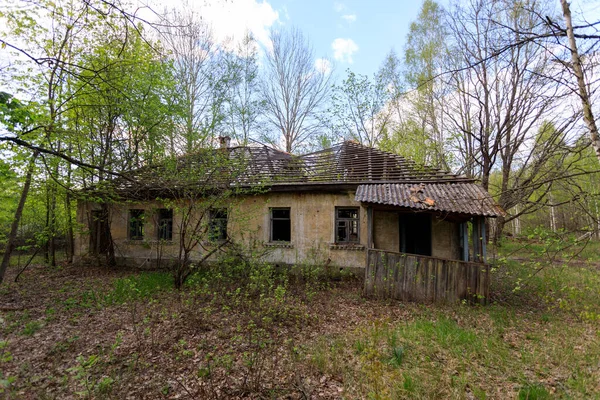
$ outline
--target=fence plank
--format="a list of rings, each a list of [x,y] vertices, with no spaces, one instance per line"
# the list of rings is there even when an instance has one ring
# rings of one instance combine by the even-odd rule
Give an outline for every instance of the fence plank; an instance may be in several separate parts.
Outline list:
[[[466,300],[472,303],[480,303],[485,304],[489,300],[490,268],[488,264],[441,259],[424,256],[368,249],[364,291],[366,296],[385,298],[392,298],[407,301],[449,303]]]

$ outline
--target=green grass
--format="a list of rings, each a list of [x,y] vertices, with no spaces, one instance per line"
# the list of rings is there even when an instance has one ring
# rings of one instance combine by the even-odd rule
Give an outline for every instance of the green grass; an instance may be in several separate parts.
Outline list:
[[[173,279],[171,274],[164,272],[146,272],[130,277],[117,279],[114,283],[113,290],[105,295],[105,302],[112,304],[121,304],[129,301],[145,299],[163,291],[173,289]]]
[[[165,272],[142,272],[138,274],[115,279],[110,289],[94,288],[88,290],[84,290],[73,296],[67,298],[61,301],[61,305],[68,309],[85,308],[83,309],[101,308],[150,298],[164,291],[171,290],[174,288],[172,275]]]

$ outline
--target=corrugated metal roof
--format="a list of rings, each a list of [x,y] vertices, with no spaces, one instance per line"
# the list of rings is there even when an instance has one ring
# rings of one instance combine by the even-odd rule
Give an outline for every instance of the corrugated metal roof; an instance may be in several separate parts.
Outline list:
[[[460,183],[432,183],[410,184],[401,183],[373,184],[358,185],[355,197],[356,201],[404,207],[413,209],[459,213],[473,215],[495,217],[505,215],[504,211],[498,206],[490,195],[478,184],[458,182]]]

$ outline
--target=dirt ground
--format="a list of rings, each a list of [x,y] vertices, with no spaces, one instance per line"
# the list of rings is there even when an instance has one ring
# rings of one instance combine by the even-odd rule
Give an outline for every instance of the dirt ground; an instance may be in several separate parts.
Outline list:
[[[111,290],[114,280],[131,275],[130,271],[111,271],[98,268],[66,266],[59,269],[37,266],[31,267],[17,282],[0,288],[1,340],[5,342],[2,371],[6,395],[10,398],[74,398],[89,397],[112,398],[217,398],[228,397],[339,398],[343,385],[335,377],[324,375],[299,360],[292,360],[300,344],[306,345],[322,335],[335,334],[382,315],[400,320],[408,313],[390,304],[366,301],[360,297],[360,282],[344,283],[324,292],[318,292],[308,305],[300,302],[289,311],[291,315],[275,316],[275,320],[249,329],[247,324],[254,324],[244,309],[235,310],[224,304],[203,303],[190,292],[165,291],[148,300],[110,306],[95,306],[91,294]]]
[[[319,288],[289,284],[285,292],[270,289],[273,296],[243,297],[236,288],[213,287],[211,282],[191,284],[179,293],[168,286],[142,293],[143,285],[131,283],[146,273],[77,266],[47,267],[36,265],[27,270],[15,284],[10,273],[0,289],[0,395],[10,399],[77,399],[81,398],[142,399],[281,398],[285,399],[392,398],[522,398],[523,389],[530,398],[546,398],[545,394],[573,398],[600,397],[600,335],[597,327],[566,316],[558,318],[542,307],[487,306],[439,306],[370,300],[362,297],[360,280],[333,282]],[[123,293],[139,293],[137,299],[122,298]]]

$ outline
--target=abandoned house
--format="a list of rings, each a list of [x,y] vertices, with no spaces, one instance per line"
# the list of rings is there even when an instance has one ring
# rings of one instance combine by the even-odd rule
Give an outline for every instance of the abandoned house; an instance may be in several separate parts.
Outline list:
[[[182,157],[190,166],[202,162],[205,169],[196,179],[199,185],[235,188],[227,198],[204,210],[201,217],[209,232],[191,252],[191,259],[200,258],[210,244],[225,241],[263,248],[265,261],[278,264],[325,263],[331,268],[348,270],[365,275],[365,293],[408,300],[451,301],[462,299],[485,301],[489,294],[489,267],[486,263],[486,218],[501,216],[503,212],[486,191],[472,180],[433,168],[421,166],[403,157],[348,141],[318,152],[296,156],[264,146],[228,147],[229,139],[223,138],[221,148],[209,151],[229,160],[243,160],[238,173],[231,173],[231,167],[206,168],[214,159],[200,155]],[[76,255],[101,254],[112,241],[117,262],[143,266],[155,265],[158,260],[177,259],[185,227],[178,207],[192,200],[174,188],[181,186],[175,179],[166,186],[153,181],[154,173],[146,171],[144,178],[139,171],[135,184],[122,180],[115,184],[121,200],[108,204],[109,236],[102,229],[101,205],[90,200],[79,200],[76,218],[83,228],[76,239]]]

